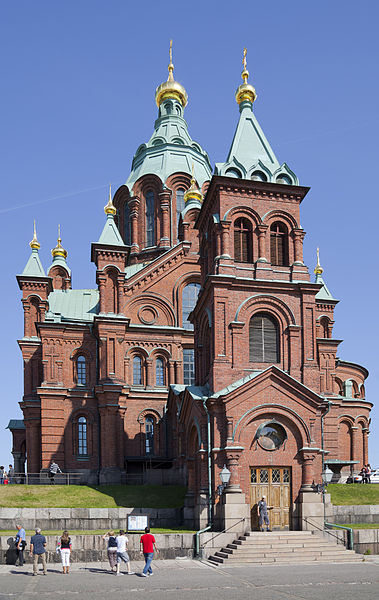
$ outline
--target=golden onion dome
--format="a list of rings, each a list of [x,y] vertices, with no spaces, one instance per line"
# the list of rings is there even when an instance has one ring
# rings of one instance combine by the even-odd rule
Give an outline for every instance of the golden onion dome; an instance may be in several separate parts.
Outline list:
[[[240,85],[237,89],[235,95],[237,103],[239,104],[244,101],[249,101],[252,103],[254,102],[257,96],[255,89],[252,85],[248,83],[249,72],[247,69],[247,62],[246,58],[247,50],[248,49],[244,48],[243,57],[243,70],[241,76],[243,80],[243,84]]]
[[[170,61],[168,67],[169,74],[166,82],[164,82],[157,87],[155,97],[158,108],[164,100],[168,98],[173,98],[179,101],[184,108],[187,104],[188,100],[188,95],[185,89],[181,84],[174,80],[173,74],[174,66],[172,60],[172,40],[170,40],[170,52],[169,50]]]
[[[317,248],[317,264],[314,270],[314,273],[317,275],[321,275],[323,272],[324,271],[320,264],[319,253],[319,248]]]
[[[60,235],[60,224],[58,227],[58,233],[57,246],[53,249],[51,251],[53,258],[61,257],[62,258],[66,259],[67,257],[67,251],[62,247],[61,242],[62,241]]]
[[[184,197],[185,204],[188,200],[193,199],[197,200],[201,203],[203,199],[203,195],[196,185],[196,181],[194,177],[194,167],[192,164],[192,172],[191,185],[189,189],[185,192]]]
[[[109,190],[109,199],[107,204],[104,208],[104,211],[106,215],[116,215],[117,211],[116,207],[114,206],[112,200],[111,185],[110,183]]]
[[[36,231],[36,227],[35,220],[34,221],[34,229],[33,238],[29,244],[32,249],[36,249],[39,250],[40,246],[40,245],[37,239]]]

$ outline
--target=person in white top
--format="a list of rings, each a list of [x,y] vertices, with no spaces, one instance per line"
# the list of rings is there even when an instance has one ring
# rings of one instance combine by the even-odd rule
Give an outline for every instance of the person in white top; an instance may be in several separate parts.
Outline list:
[[[131,571],[130,563],[130,559],[128,554],[126,550],[128,542],[128,538],[123,530],[120,530],[119,534],[116,538],[117,548],[117,568],[116,575],[123,575],[120,572],[120,568],[121,562],[125,562],[127,567],[127,574],[130,575],[135,573]]]

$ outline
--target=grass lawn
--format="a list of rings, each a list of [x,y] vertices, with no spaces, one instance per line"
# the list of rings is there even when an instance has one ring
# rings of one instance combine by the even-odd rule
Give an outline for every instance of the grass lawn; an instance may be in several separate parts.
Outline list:
[[[132,507],[139,508],[175,508],[183,506],[186,486],[126,485],[82,486],[76,485],[67,486],[63,485],[50,486],[37,485],[9,485],[0,487],[0,507],[23,508],[79,508],[83,507],[92,508]]]
[[[331,494],[331,500],[334,505],[360,505],[379,504],[379,484],[369,484],[365,485],[359,484],[329,484],[326,492]]]
[[[358,523],[354,524],[343,524],[343,525],[353,529],[379,529],[379,523]]]
[[[173,529],[161,528],[151,528],[151,533],[156,534],[164,534],[187,533],[195,533],[195,530],[189,530],[178,527]],[[70,530],[69,533],[71,535],[103,535],[107,532],[104,530]],[[43,530],[42,533],[46,536],[62,536],[62,530]],[[0,536],[15,536],[15,530],[0,530]],[[26,535],[31,536],[35,534],[35,530],[26,530]],[[135,533],[140,534],[143,532],[130,532],[130,534]]]

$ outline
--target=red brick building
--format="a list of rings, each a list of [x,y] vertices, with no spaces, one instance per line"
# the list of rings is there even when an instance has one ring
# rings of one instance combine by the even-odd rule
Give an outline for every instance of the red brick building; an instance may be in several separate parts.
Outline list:
[[[136,150],[129,178],[105,207],[106,223],[97,243],[92,244],[92,259],[97,269],[95,290],[71,289],[71,274],[60,238],[53,253],[53,261],[46,275],[38,255],[39,244],[34,234],[30,259],[19,279],[25,318],[24,336],[19,340],[25,366],[25,387],[21,405],[24,421],[10,421],[16,470],[23,470],[26,456],[28,473],[46,470],[53,457],[64,471],[84,473],[87,481],[105,483],[150,481],[188,484],[186,515],[200,525],[217,517],[225,520],[254,511],[258,495],[264,492],[275,507],[272,518],[274,527],[296,527],[326,463],[339,478],[368,462],[367,444],[371,404],[365,400],[364,383],[368,371],[362,366],[336,358],[339,341],[333,338],[335,300],[325,284],[318,260],[313,282],[303,261],[304,232],[300,224],[300,205],[308,191],[285,163],[280,165],[253,113],[254,91],[244,61],[243,80],[236,93],[240,116],[227,161],[216,165],[213,176],[207,153],[190,137],[183,113],[188,98],[185,89],[174,79],[171,61],[168,80],[157,88],[156,98],[159,112],[151,139]],[[227,514],[224,501],[218,504],[215,493],[224,463],[232,473],[227,496],[235,508]]]

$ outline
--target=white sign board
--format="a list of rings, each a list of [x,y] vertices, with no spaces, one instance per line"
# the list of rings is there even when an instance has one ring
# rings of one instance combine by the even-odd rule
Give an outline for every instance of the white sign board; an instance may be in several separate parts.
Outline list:
[[[130,531],[144,531],[145,528],[149,526],[148,519],[148,515],[128,515],[127,518],[127,530]]]

